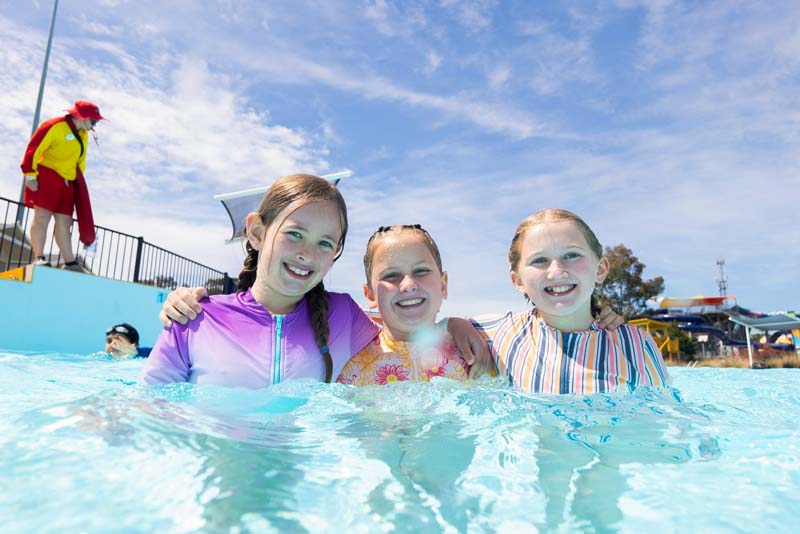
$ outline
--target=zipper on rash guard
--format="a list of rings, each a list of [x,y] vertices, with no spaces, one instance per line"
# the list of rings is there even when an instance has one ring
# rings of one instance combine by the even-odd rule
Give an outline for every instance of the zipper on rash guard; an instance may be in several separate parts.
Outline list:
[[[281,382],[281,360],[282,356],[281,352],[282,338],[282,324],[284,317],[283,315],[275,315],[275,329],[273,349],[272,385],[275,385]]]

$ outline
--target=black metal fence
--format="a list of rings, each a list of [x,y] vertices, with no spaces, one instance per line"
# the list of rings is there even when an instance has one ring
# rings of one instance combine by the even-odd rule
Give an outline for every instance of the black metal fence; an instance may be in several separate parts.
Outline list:
[[[134,236],[99,226],[95,226],[97,238],[94,246],[87,248],[78,240],[77,221],[73,219],[72,245],[78,260],[86,269],[98,276],[170,289],[180,286],[205,286],[210,294],[229,293],[235,291],[235,282],[226,273],[214,269],[145,241],[143,237]],[[29,230],[34,211],[17,202],[0,196],[0,272],[32,263],[35,259],[29,236]],[[46,240],[43,254],[52,266],[59,267],[64,265],[51,231]]]

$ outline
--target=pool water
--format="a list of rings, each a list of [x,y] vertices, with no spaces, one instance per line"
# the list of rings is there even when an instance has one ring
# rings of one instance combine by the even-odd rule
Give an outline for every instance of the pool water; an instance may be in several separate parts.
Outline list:
[[[404,384],[359,389],[301,381],[257,391],[180,385],[152,388],[135,385],[143,360],[111,361],[92,355],[0,353],[0,514],[3,532],[232,532],[674,532],[793,531],[800,506],[800,370],[671,369],[676,391],[667,395],[643,390],[629,396],[533,397],[520,394],[488,379],[472,386],[443,380],[430,384]]]

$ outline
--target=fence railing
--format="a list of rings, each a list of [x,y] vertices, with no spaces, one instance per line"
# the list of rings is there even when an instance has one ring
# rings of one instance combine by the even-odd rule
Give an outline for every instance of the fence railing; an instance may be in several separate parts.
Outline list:
[[[87,248],[78,240],[77,221],[73,219],[72,245],[78,260],[86,269],[98,276],[170,289],[180,286],[205,286],[210,294],[229,293],[235,291],[235,283],[226,272],[219,271],[145,241],[143,237],[135,236],[100,226],[95,226],[97,238],[94,246]],[[0,272],[32,263],[35,259],[29,236],[30,225],[34,211],[15,201],[0,196]],[[52,231],[48,233],[43,253],[52,266],[59,267],[63,265]]]

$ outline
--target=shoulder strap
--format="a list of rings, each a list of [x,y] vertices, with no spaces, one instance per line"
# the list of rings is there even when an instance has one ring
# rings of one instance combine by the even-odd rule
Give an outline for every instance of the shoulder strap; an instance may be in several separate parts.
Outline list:
[[[80,145],[80,156],[83,156],[84,150],[84,145],[82,139],[72,121],[69,115],[65,117],[65,120],[68,125],[78,141]]]

